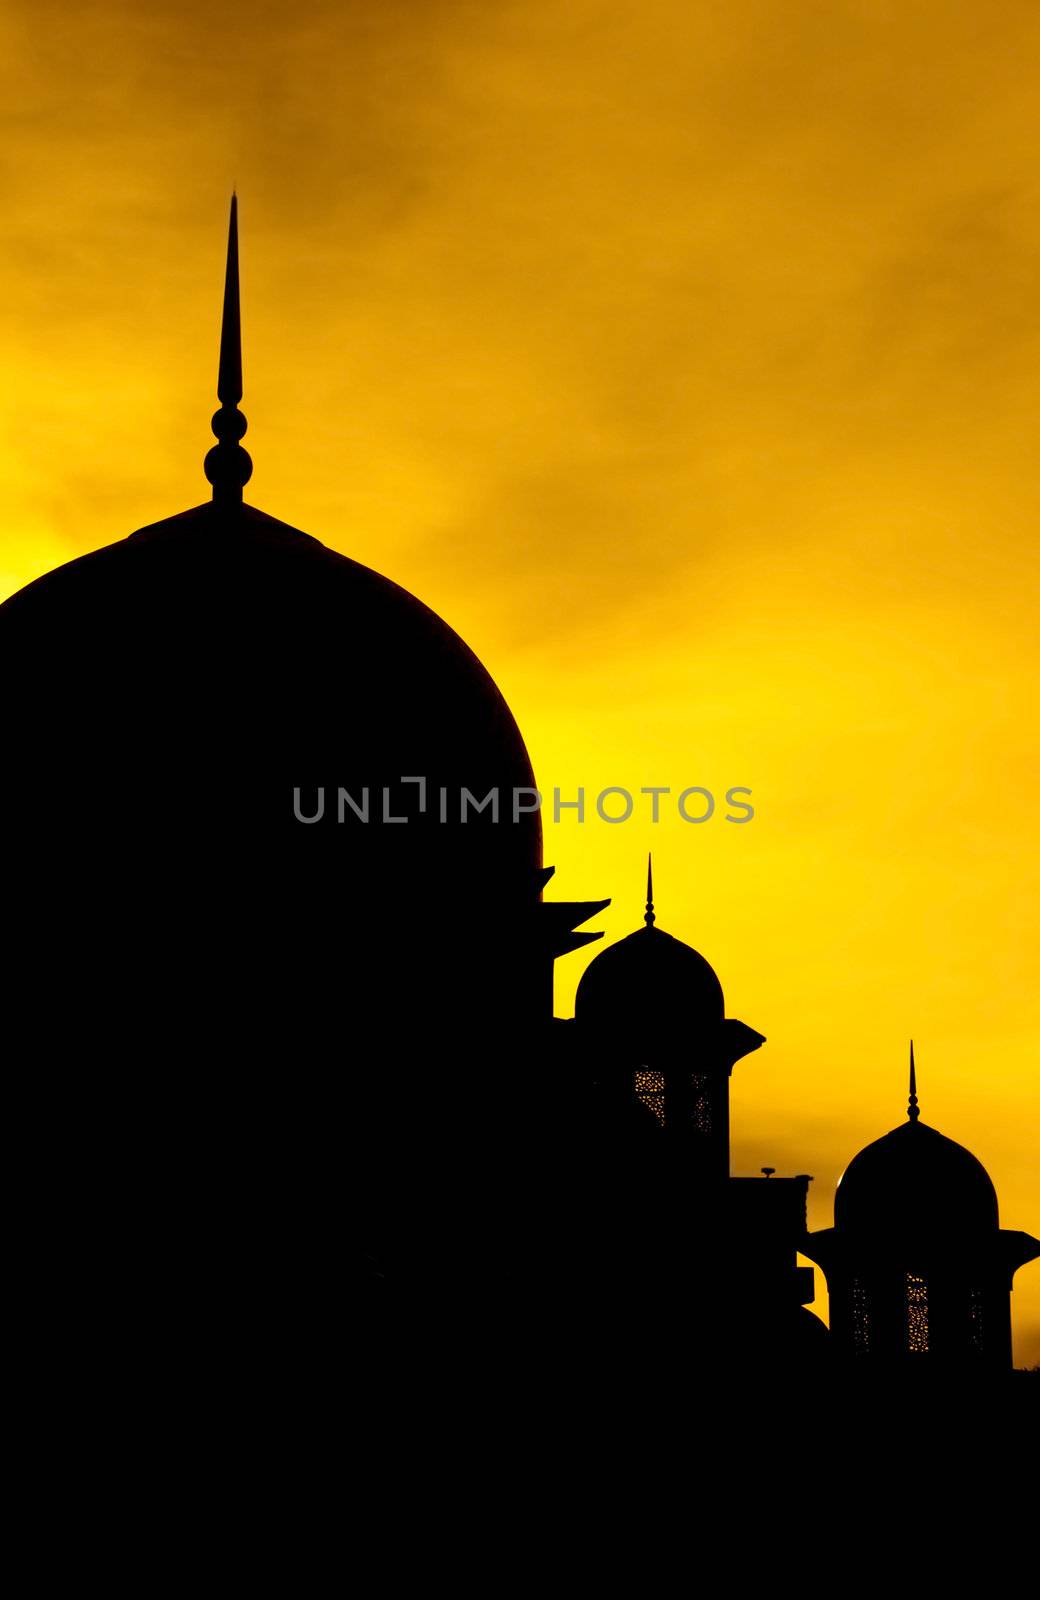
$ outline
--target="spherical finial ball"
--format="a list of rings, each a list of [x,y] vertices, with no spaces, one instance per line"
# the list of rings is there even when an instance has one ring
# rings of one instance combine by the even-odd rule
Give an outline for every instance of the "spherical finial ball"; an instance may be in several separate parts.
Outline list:
[[[211,423],[213,434],[221,441],[239,441],[247,431],[247,419],[239,410],[222,407],[214,413]]]
[[[253,464],[250,455],[239,445],[222,441],[208,452],[204,461],[204,471],[207,479],[216,489],[241,488],[248,482],[252,474]]]

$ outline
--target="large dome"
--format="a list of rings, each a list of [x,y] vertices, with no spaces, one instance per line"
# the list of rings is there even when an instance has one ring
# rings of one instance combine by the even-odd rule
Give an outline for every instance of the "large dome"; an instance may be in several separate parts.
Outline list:
[[[370,1139],[378,1115],[391,1127],[401,1084],[419,1081],[427,1036],[465,1011],[464,1033],[523,1005],[542,881],[540,818],[529,759],[513,716],[485,668],[446,622],[401,587],[242,501],[253,467],[244,447],[236,200],[231,201],[213,445],[204,462],[214,501],[151,525],[41,577],[0,607],[0,672],[8,692],[1,826],[9,845],[7,970],[29,1050],[73,1059],[87,1042],[127,1069],[141,1058],[199,1070],[216,1056],[238,1073],[308,1061],[310,1071],[338,1068],[348,1050],[358,1065],[352,1093],[382,1094],[381,1111],[356,1121]],[[381,1079],[370,1069],[373,1053],[395,1064]]]
[[[872,1143],[856,1155],[838,1182],[835,1200],[835,1228],[868,1236],[904,1234],[937,1242],[999,1227],[996,1189],[981,1163],[964,1147],[914,1118]]]
[[[58,568],[0,605],[0,651],[5,683],[20,685],[13,733],[21,761],[11,778],[32,788],[44,768],[58,758],[76,804],[62,809],[65,827],[94,811],[112,822],[117,810],[169,812],[175,794],[179,826],[192,826],[204,809],[216,828],[224,816],[239,828],[293,822],[294,789],[300,788],[300,812],[316,815],[319,787],[325,786],[326,824],[334,820],[340,786],[355,798],[368,789],[374,825],[381,821],[384,786],[389,815],[411,812],[411,830],[393,829],[398,851],[425,821],[427,850],[440,787],[446,788],[444,821],[455,825],[463,786],[481,800],[491,787],[500,790],[500,824],[470,813],[467,832],[448,826],[458,850],[493,841],[496,860],[529,876],[540,866],[540,820],[536,810],[511,820],[512,789],[533,789],[531,766],[518,727],[489,674],[455,632],[427,607],[397,585],[253,507],[206,504]],[[401,778],[426,779],[424,798],[417,784],[401,788]]]
[[[517,725],[486,670],[448,625],[399,586],[241,501],[253,464],[240,442],[244,434],[238,270],[237,199],[231,201],[214,432],[218,441],[204,460],[214,502],[157,523],[46,575],[0,607],[0,669],[15,705],[8,728],[7,838],[23,837],[60,880],[65,862],[112,849],[127,870],[139,846],[151,871],[167,848],[197,877],[202,849],[211,885],[231,864],[262,882],[286,838],[292,836],[286,879],[313,869],[330,896],[349,869],[354,897],[385,888],[384,908],[454,887],[460,900],[485,894],[500,910],[538,894],[541,838],[530,764]],[[343,822],[354,828],[353,848],[330,866],[327,827]]]

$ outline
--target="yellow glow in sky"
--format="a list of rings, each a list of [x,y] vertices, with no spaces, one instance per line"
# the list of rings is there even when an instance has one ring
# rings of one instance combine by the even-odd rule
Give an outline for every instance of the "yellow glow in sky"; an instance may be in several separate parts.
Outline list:
[[[1040,11],[1031,1],[868,0],[340,0],[214,8],[189,0],[4,0],[0,23],[3,160],[0,429],[3,594],[58,563],[208,497],[200,465],[210,442],[227,195],[236,181],[242,201],[245,374],[253,502],[407,585],[448,619],[481,655],[515,709],[544,789],[702,785],[753,789],[753,822],[686,824],[668,800],[655,826],[643,799],[630,823],[547,821],[559,898],[615,897],[599,924],[611,939],[639,924],[646,849],[654,848],[659,925],[699,947],[721,974],[730,1010],[769,1038],[733,1075],[734,1170],[812,1171],[813,1225],[828,1226],[835,1179],[855,1151],[903,1117],[909,1036],[916,1037],[923,1118],[973,1149],[995,1178],[1003,1225],[1040,1232],[1036,682],[1040,499],[1040,218],[1035,111],[1040,84]],[[1022,1270],[1014,1298],[1017,1364],[1040,1362],[1040,1267]],[[558,1008],[567,1015],[584,955],[560,963]]]

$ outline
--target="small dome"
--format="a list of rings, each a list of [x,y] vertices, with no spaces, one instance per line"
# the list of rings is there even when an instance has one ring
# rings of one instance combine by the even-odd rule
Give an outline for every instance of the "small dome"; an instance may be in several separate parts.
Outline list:
[[[913,1117],[858,1153],[839,1180],[835,1200],[835,1227],[840,1230],[873,1235],[899,1234],[939,1241],[968,1233],[992,1230],[999,1226],[996,1192],[984,1167],[967,1149]]]
[[[599,1028],[644,1035],[648,1029],[663,1036],[681,1036],[706,1025],[720,1024],[724,1017],[724,999],[721,984],[711,965],[690,946],[649,924],[604,950],[588,966],[578,986],[575,1005],[576,1019]]]

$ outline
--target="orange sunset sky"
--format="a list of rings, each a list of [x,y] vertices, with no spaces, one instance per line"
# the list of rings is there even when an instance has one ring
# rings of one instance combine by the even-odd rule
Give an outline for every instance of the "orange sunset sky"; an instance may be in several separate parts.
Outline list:
[[[997,1183],[1003,1226],[1040,1233],[1038,1134],[1036,624],[1040,544],[1040,7],[1024,0],[343,0],[203,5],[194,0],[1,0],[0,21],[3,596],[54,565],[205,499],[227,200],[237,182],[241,209],[249,500],[410,587],[454,625],[488,665],[518,717],[543,790],[586,788],[592,815],[545,822],[552,896],[615,899],[598,923],[611,939],[639,925],[646,850],[653,847],[659,925],[696,945],[719,970],[730,1011],[769,1037],[733,1074],[733,1170],[813,1173],[811,1224],[829,1226],[835,1180],[854,1152],[903,1118],[909,1036],[916,1038],[923,1119],[972,1148]],[[683,822],[669,798],[655,826],[644,798],[627,824],[601,823],[591,803],[603,786],[750,787],[757,815],[746,825]],[[1021,1271],[1013,1299],[1017,1365],[1040,1362],[1040,1263]],[[585,952],[559,963],[558,1010],[568,1016]]]

